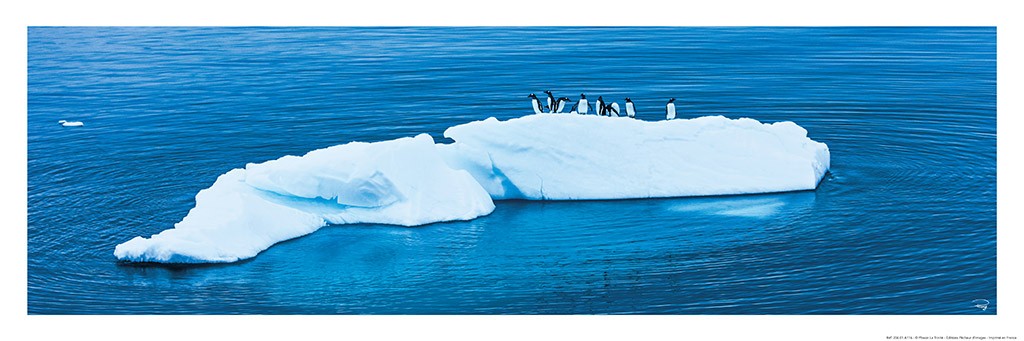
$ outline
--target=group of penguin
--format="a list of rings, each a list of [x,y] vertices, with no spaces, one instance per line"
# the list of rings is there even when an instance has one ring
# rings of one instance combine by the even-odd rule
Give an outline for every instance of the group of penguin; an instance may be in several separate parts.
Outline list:
[[[543,93],[547,94],[547,104],[544,106],[535,94],[531,94],[528,96],[531,100],[533,109],[536,114],[546,113],[563,113],[569,99],[568,97],[561,97],[556,100],[550,90]],[[614,102],[608,106],[600,95],[596,102],[596,112],[598,116],[602,116],[619,117],[620,109],[619,105]],[[575,105],[571,106],[570,113],[586,115],[589,111],[589,104],[585,94],[581,93],[580,98]],[[674,102],[676,98],[670,98],[666,105],[666,119],[675,119],[676,115],[675,106]],[[636,112],[635,106],[629,97],[625,98],[626,115],[631,118],[635,118]]]

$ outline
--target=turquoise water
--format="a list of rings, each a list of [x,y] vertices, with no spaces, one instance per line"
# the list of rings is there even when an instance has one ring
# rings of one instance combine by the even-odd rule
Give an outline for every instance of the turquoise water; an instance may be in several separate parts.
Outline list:
[[[28,313],[33,314],[996,314],[996,29],[992,28],[174,28],[34,27],[28,29]],[[635,100],[640,120],[662,120],[664,100],[675,96],[680,118],[711,114],[754,118],[763,122],[794,121],[830,147],[833,167],[816,191],[750,196],[578,202],[499,201],[493,214],[467,222],[438,223],[414,228],[362,224],[327,227],[307,236],[278,244],[250,260],[226,265],[169,267],[118,263],[112,254],[115,244],[170,228],[194,206],[194,195],[230,169],[352,141],[379,141],[428,133],[440,142],[446,127],[490,117],[506,119],[532,113],[525,95],[549,89],[560,96]],[[85,128],[66,128],[55,124],[60,119],[85,121]],[[985,311],[972,306],[976,298],[992,302]]]

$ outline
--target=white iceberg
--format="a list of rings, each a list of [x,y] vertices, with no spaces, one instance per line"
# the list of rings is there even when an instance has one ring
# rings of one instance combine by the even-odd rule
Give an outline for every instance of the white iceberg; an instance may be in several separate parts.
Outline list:
[[[139,262],[191,263],[198,262],[231,262],[249,258],[276,243],[313,232],[326,224],[375,223],[414,226],[436,222],[473,219],[493,212],[493,199],[563,200],[671,197],[761,193],[814,189],[830,167],[828,146],[808,139],[806,130],[791,122],[764,124],[751,119],[731,120],[720,116],[654,122],[594,116],[537,114],[502,122],[492,118],[448,128],[444,135],[455,140],[454,144],[437,144],[427,135],[373,143],[355,142],[313,151],[301,157],[290,156],[229,171],[196,196],[196,205],[176,227],[147,238],[137,237],[115,247],[114,255],[121,260]]]
[[[232,262],[252,257],[275,243],[308,234],[327,224],[376,223],[412,226],[444,221],[467,220],[488,214],[495,209],[490,197],[466,171],[450,169],[442,159],[431,137],[424,134],[414,137],[374,143],[351,143],[313,151],[301,157],[289,156],[259,164],[248,164],[245,169],[235,169],[219,177],[210,188],[200,191],[196,197],[196,206],[173,228],[147,238],[138,237],[116,246],[114,254],[118,259],[137,262],[191,263],[204,262]]]
[[[710,116],[684,120],[644,121],[623,117],[610,117],[544,114],[500,121],[493,118],[452,127],[444,134],[457,142],[444,147],[445,157],[453,167],[469,170],[494,199],[563,200],[645,198],[764,193],[814,189],[829,167],[829,152],[826,145],[809,139],[806,130],[791,122],[768,124],[745,118],[733,120],[720,116]]]

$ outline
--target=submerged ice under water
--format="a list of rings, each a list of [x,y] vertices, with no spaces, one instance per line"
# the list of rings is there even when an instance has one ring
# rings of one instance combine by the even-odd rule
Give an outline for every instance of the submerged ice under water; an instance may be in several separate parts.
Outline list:
[[[538,313],[803,314],[996,314],[999,302],[996,292],[996,29],[992,28],[177,28],[32,27],[28,31],[28,307],[29,314],[266,314]],[[426,133],[442,144],[448,126],[494,117],[505,121],[531,112],[524,95],[546,89],[558,96],[599,95],[618,101],[630,96],[642,121],[663,120],[665,100],[676,96],[678,118],[714,115],[770,122],[792,121],[807,130],[811,139],[828,144],[832,168],[816,191],[733,197],[574,201],[501,201],[490,215],[467,221],[437,223],[411,228],[369,224],[328,226],[306,236],[279,243],[247,261],[226,265],[191,267],[132,266],[116,263],[111,248],[135,236],[149,236],[173,226],[196,205],[195,195],[231,169],[354,141],[385,141]],[[53,123],[61,120],[86,122],[82,127],[66,128]],[[521,49],[522,37],[529,37],[533,48]]]

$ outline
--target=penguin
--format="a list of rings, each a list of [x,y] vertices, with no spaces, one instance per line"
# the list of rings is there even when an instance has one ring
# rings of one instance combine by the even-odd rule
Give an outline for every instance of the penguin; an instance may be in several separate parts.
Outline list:
[[[613,117],[619,117],[620,108],[618,104],[614,102],[609,106],[607,107],[609,112],[608,116]]]
[[[557,100],[555,105],[556,111],[555,109],[555,113],[562,113],[564,110],[566,106],[569,99],[568,97],[562,97],[558,99]]]
[[[545,90],[544,93],[547,94],[547,105],[544,107],[549,109],[549,113],[554,113],[555,111],[555,101],[553,95],[550,90]]]
[[[676,115],[675,104],[674,105],[675,98],[671,98],[666,105],[666,119],[670,120],[675,119]]]
[[[579,114],[586,115],[588,112],[588,102],[585,96],[585,94],[581,93],[581,97],[577,104],[572,107],[571,111],[576,112]]]
[[[542,112],[541,108],[541,104],[539,100],[535,95],[536,94],[531,94],[527,97],[531,98],[531,101],[533,109],[536,115],[537,114],[541,114]]]
[[[597,110],[596,114],[599,116],[604,116],[605,114],[606,108],[602,96],[599,96],[596,102],[595,106]]]
[[[634,104],[628,96],[625,100],[626,112],[628,117],[633,118],[635,118],[636,113]]]

